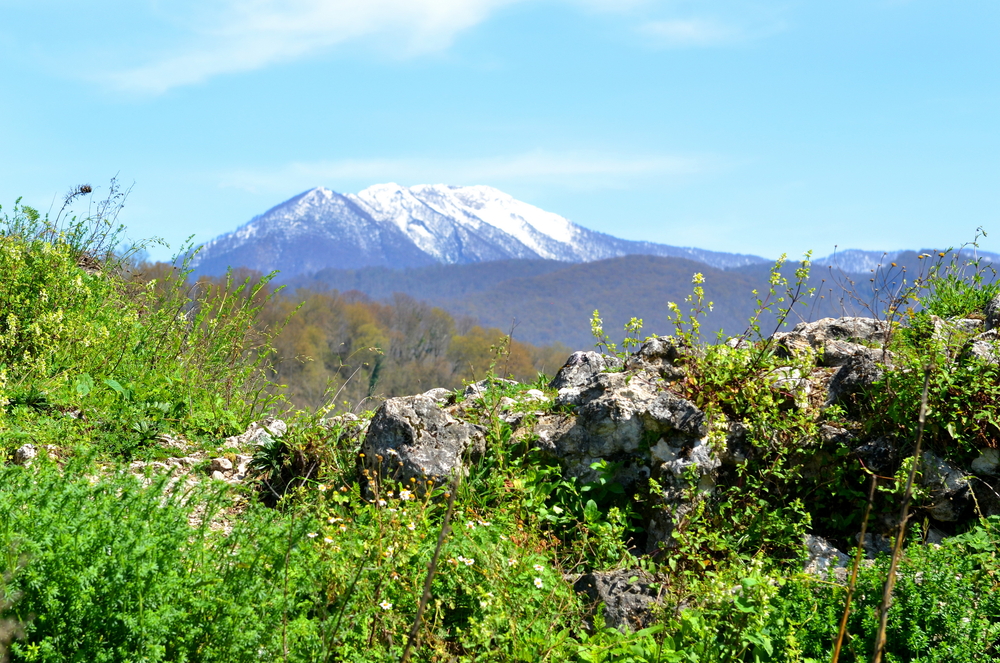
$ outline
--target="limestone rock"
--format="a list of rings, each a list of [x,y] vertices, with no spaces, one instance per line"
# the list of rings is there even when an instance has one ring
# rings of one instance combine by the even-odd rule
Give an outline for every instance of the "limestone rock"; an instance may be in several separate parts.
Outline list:
[[[610,370],[616,370],[622,368],[623,364],[621,360],[616,357],[604,355],[593,351],[580,351],[572,354],[550,383],[550,387],[559,391],[557,402],[566,403],[575,403],[577,394],[598,376]]]
[[[25,444],[14,451],[13,458],[13,463],[17,465],[29,466],[34,458],[37,457],[38,452],[36,447],[29,443],[30,444]]]
[[[260,445],[272,443],[274,439],[281,438],[287,431],[287,424],[283,421],[272,417],[268,417],[258,422],[252,422],[245,432],[237,436],[231,436],[224,441],[222,448],[242,448],[254,444]]]
[[[591,616],[604,604],[603,614],[605,626],[615,628],[636,631],[649,625],[652,619],[652,610],[658,602],[658,590],[651,586],[654,581],[653,576],[642,570],[621,570],[588,573],[582,576],[573,584],[576,592],[586,594],[592,606]]]
[[[850,562],[850,557],[839,550],[822,537],[806,534],[805,541],[808,556],[804,566],[804,572],[825,578],[831,572],[835,573],[839,570],[846,570]]]
[[[233,465],[232,461],[224,457],[221,457],[212,459],[209,471],[213,473],[217,471],[223,473],[227,473],[233,471]]]
[[[1000,364],[1000,343],[998,343],[998,335],[995,329],[977,335],[969,340],[963,348],[962,359],[977,359],[989,363],[996,364]]]
[[[922,453],[920,468],[920,485],[930,490],[932,505],[926,509],[933,519],[944,522],[953,522],[959,520],[961,512],[965,509],[970,498],[970,489],[969,482],[962,471],[930,451]]]
[[[685,356],[693,351],[678,344],[674,338],[661,336],[648,338],[633,356],[629,358],[626,368],[630,370],[647,370],[657,374],[668,382],[684,377],[684,371],[678,365]]]
[[[413,477],[421,487],[429,480],[439,485],[447,482],[456,471],[463,471],[463,459],[467,454],[474,460],[485,451],[484,433],[480,427],[457,420],[446,412],[430,397],[419,395],[387,399],[378,410],[372,420],[361,449],[364,468],[382,478],[408,482]]]
[[[827,405],[838,403],[850,406],[852,398],[862,393],[884,377],[884,370],[867,355],[859,354],[853,356],[839,368],[830,381],[828,388]]]
[[[1000,476],[1000,450],[993,448],[987,448],[975,459],[971,462],[971,469],[975,474],[983,476]]]
[[[1000,327],[1000,294],[996,294],[987,305],[984,311],[985,318],[984,325],[985,331],[989,331]]]

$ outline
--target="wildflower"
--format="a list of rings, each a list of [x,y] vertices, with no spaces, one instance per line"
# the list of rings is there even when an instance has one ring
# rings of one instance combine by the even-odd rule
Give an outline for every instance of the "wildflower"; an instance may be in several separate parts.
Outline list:
[[[475,523],[471,521],[467,521],[466,523],[466,527],[469,529],[475,529]]]
[[[346,532],[347,530],[347,526],[342,524],[342,525],[339,526],[340,531],[342,532]]]
[[[407,525],[407,529],[411,531],[415,531],[416,527],[414,523],[413,524],[412,522]]]
[[[386,500],[382,499],[378,499],[377,502],[377,503],[379,507],[383,507],[387,504]]]
[[[458,562],[455,558],[450,558],[446,561],[449,563],[457,566]]]
[[[333,539],[332,539],[329,537],[325,537],[324,540],[325,543],[329,544],[333,543]]]
[[[408,500],[412,499],[413,495],[411,491],[406,489],[400,490],[399,498],[404,501],[408,501]]]
[[[536,571],[540,573],[544,571],[544,567],[543,566],[539,564],[535,564],[533,567]]]
[[[543,582],[541,578],[537,577],[533,580],[535,587],[541,589],[543,586]]]
[[[315,532],[311,532],[306,535],[311,539],[316,537],[319,535]]]
[[[383,552],[383,556],[388,557],[386,558],[391,557],[394,551],[394,547],[390,546]]]
[[[334,524],[338,522],[341,522],[342,520],[341,518],[333,517],[332,516],[328,518],[328,523],[330,524]]]
[[[340,488],[340,492],[344,493],[348,492],[346,491],[348,490],[346,486],[343,486]]]
[[[467,567],[473,565],[475,560],[472,558],[466,558],[463,561]]]
[[[477,521],[480,526],[487,527],[491,525],[492,524],[488,521],[479,520]]]
[[[393,605],[393,604],[385,600],[384,600],[378,604],[383,610],[387,611],[392,609]]]
[[[324,492],[326,491],[328,487],[324,484],[319,484],[321,485],[317,486],[317,490],[320,492]]]
[[[394,572],[390,575],[390,579],[394,581],[399,579],[400,577],[399,573],[395,572]]]
[[[514,558],[509,558],[507,564],[512,567],[515,566],[516,566],[517,562]]]
[[[392,491],[388,491],[387,494],[388,497],[392,497],[394,496],[394,492]]]

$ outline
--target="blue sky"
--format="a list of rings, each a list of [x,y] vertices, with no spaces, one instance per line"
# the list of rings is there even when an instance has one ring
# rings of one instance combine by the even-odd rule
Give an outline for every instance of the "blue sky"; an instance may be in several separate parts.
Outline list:
[[[46,211],[73,185],[89,181],[101,195],[112,175],[133,188],[122,217],[134,239],[161,235],[175,248],[188,234],[203,242],[302,191],[318,185],[349,193],[378,182],[488,184],[586,226],[626,238],[776,257],[812,249],[820,256],[841,248],[885,249],[939,247],[970,241],[979,225],[989,233],[981,247],[1000,252],[1000,4],[993,1],[849,0],[800,2],[609,0],[183,0],[0,0],[0,202],[6,210],[17,197]]]

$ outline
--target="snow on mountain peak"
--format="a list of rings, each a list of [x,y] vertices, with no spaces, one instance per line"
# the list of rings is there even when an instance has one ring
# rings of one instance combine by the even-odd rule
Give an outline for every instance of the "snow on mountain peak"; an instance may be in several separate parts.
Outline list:
[[[488,185],[463,186],[428,184],[406,187],[391,182],[371,186],[355,194],[343,195],[323,187],[313,188],[276,206],[233,231],[208,242],[194,260],[204,273],[223,271],[226,265],[243,265],[266,272],[277,268],[291,275],[330,267],[355,268],[373,265],[404,267],[440,263],[452,264],[511,259],[548,259],[569,262],[582,262],[632,254],[642,254],[683,257],[722,267],[751,264],[764,260],[757,257],[713,252],[619,239],[581,227],[563,217],[524,202]]]

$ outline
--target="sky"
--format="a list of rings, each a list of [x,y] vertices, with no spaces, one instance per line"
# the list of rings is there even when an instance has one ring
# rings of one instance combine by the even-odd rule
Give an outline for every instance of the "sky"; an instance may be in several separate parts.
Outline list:
[[[161,236],[171,247],[151,246],[150,257],[165,259],[191,235],[197,244],[232,229],[302,191],[321,185],[346,194],[377,183],[489,185],[592,229],[629,239],[765,256],[832,253],[836,247],[878,250],[941,248],[971,241],[982,226],[981,248],[1000,253],[1000,4],[992,0],[773,0],[90,0],[0,0],[0,205],[8,213],[16,198],[54,216],[70,188],[86,182],[105,195],[112,177],[131,189],[121,219],[133,241]]]

